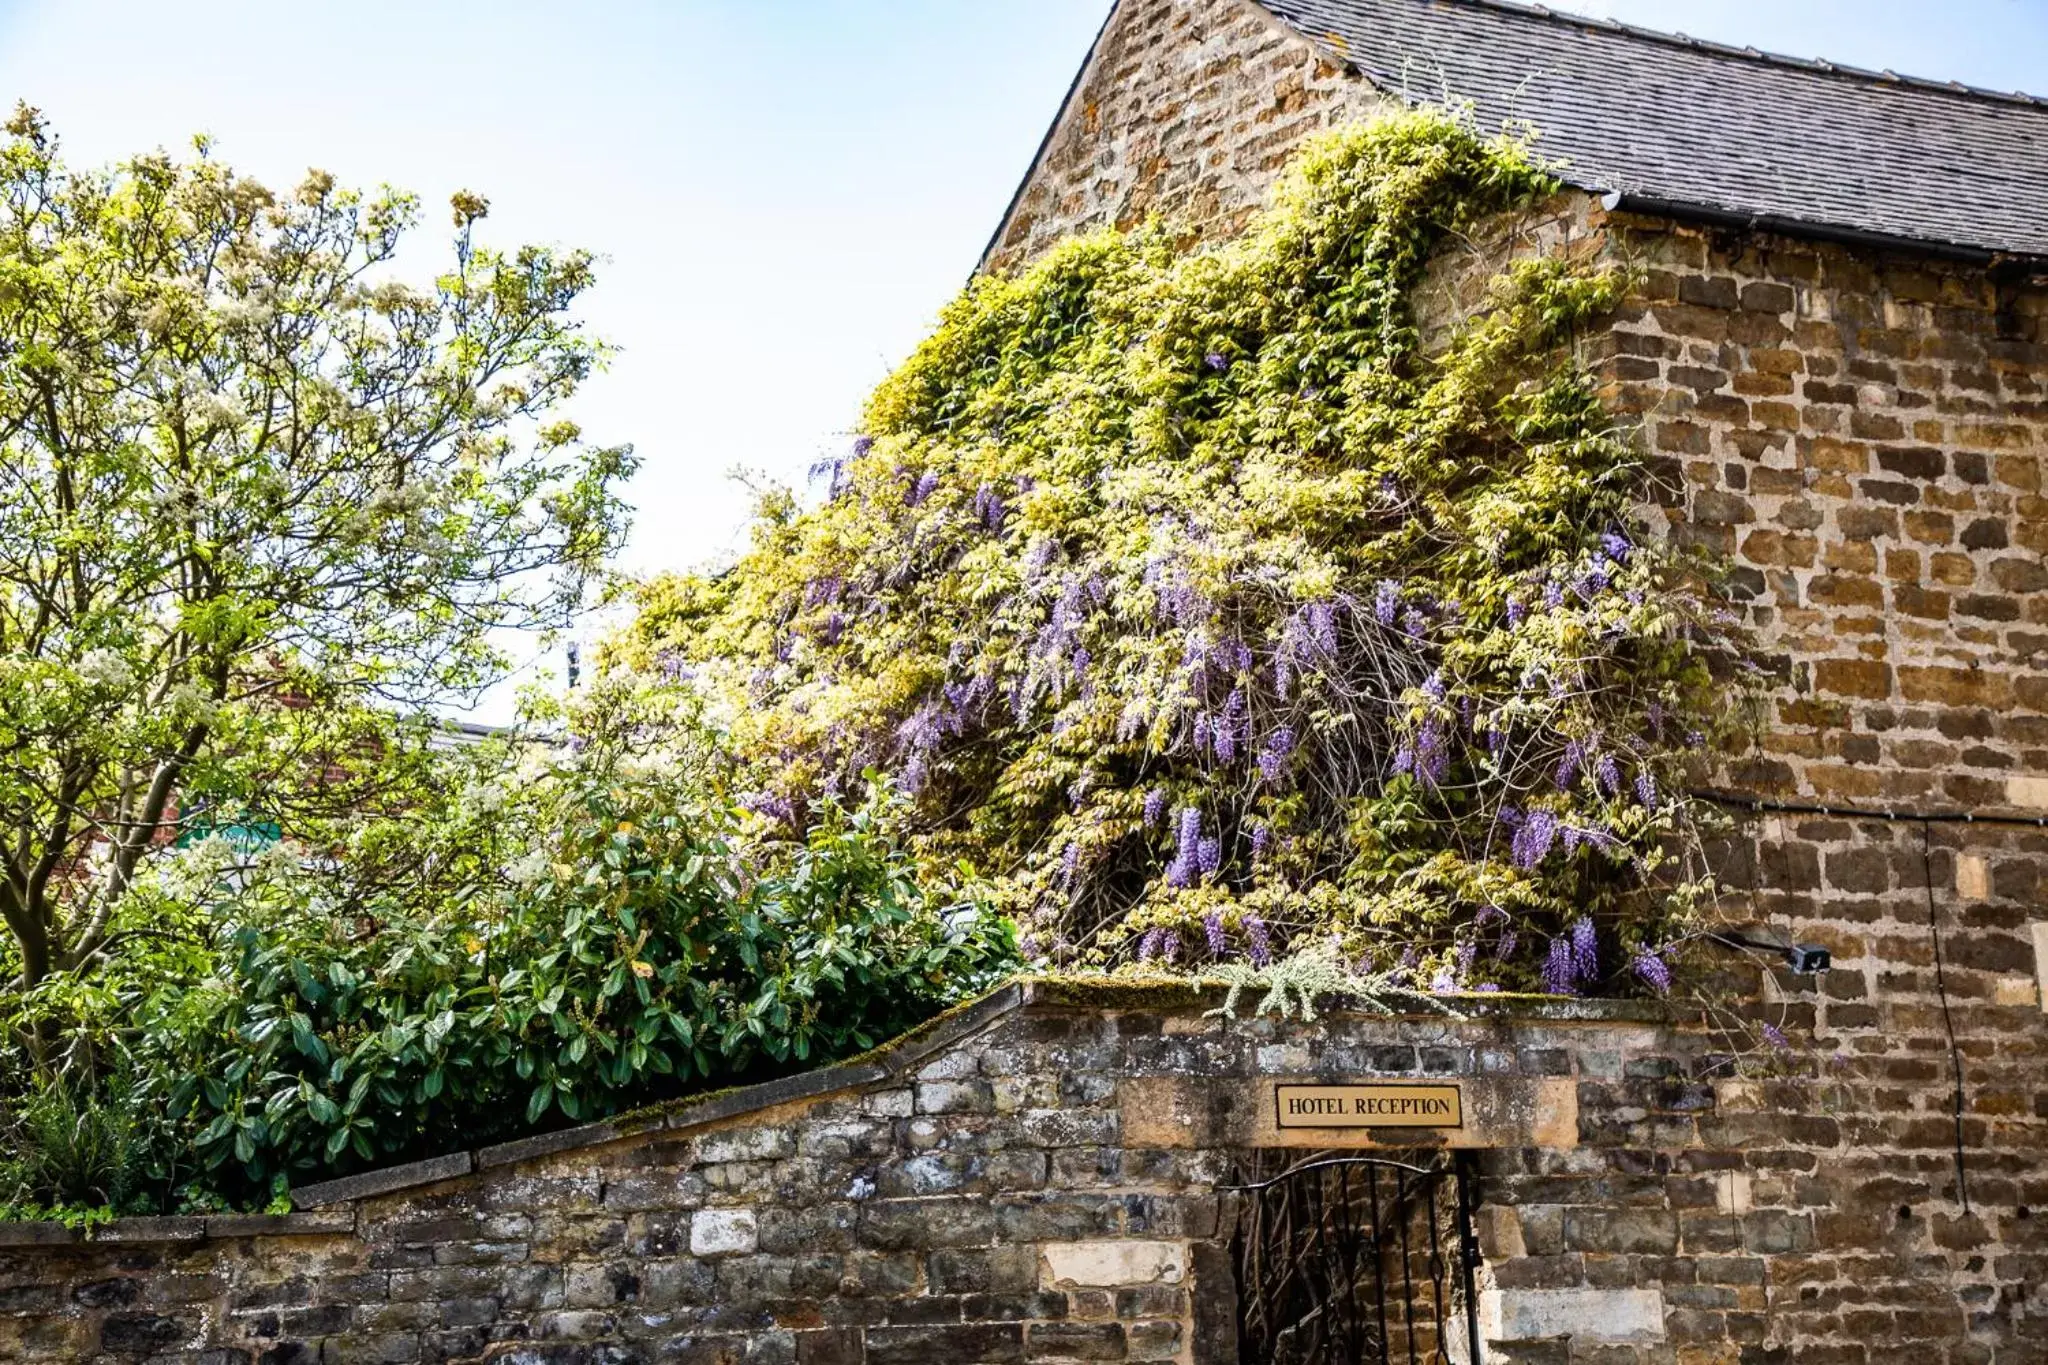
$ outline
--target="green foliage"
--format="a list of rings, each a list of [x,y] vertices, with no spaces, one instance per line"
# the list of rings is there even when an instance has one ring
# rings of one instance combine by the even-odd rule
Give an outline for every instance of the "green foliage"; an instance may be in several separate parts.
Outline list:
[[[624,526],[615,484],[633,465],[624,448],[592,448],[554,414],[604,357],[571,311],[593,277],[588,255],[530,247],[504,254],[474,240],[483,201],[458,195],[451,268],[419,287],[390,278],[389,268],[420,207],[405,195],[361,196],[316,171],[292,192],[274,192],[200,153],[187,163],[150,155],[105,172],[66,167],[38,115],[22,108],[0,138],[0,740],[0,826],[6,850],[0,885],[0,977],[21,989],[109,962],[157,930],[130,902],[147,863],[197,824],[213,820],[296,827],[327,812],[390,799],[419,773],[392,709],[482,687],[499,671],[494,630],[564,624]]]
[[[77,1129],[70,1148],[39,1137],[13,1172],[14,1203],[129,1208],[259,1203],[291,1184],[608,1115],[668,1097],[799,1069],[869,1049],[998,980],[1017,965],[1014,926],[914,871],[887,828],[892,799],[878,786],[853,808],[827,804],[797,837],[722,796],[719,753],[674,689],[615,674],[592,690],[573,718],[581,737],[566,747],[510,741],[433,754],[436,799],[336,820],[324,830],[322,857],[295,842],[254,850],[214,837],[155,865],[133,896],[138,906],[181,907],[200,935],[183,975],[132,993],[113,969],[83,984],[62,973],[16,1011],[48,1008],[68,1021],[58,1080],[37,1081],[18,1050],[0,1074],[0,1110],[37,1135]],[[118,1079],[93,1086],[86,1059]]]
[[[1209,968],[1205,979],[1229,987],[1223,1004],[1210,1014],[1234,1019],[1242,995],[1248,990],[1261,992],[1253,1014],[1286,1020],[1298,1015],[1303,1022],[1314,1023],[1319,1003],[1334,1001],[1386,1015],[1404,1007],[1439,1013],[1451,1012],[1438,999],[1415,989],[1404,972],[1388,971],[1362,976],[1346,961],[1334,942],[1326,940],[1301,951],[1262,966],[1239,960]]]
[[[1440,351],[1425,350],[1412,306],[1424,270],[1444,247],[1553,188],[1523,145],[1480,139],[1451,115],[1416,110],[1329,135],[1306,150],[1269,212],[1236,243],[1183,255],[1154,233],[1101,233],[1063,245],[1018,277],[977,279],[869,405],[864,435],[817,507],[782,493],[766,500],[752,550],[728,573],[649,584],[624,655],[694,667],[756,770],[757,805],[788,815],[882,767],[914,795],[919,853],[936,864],[973,863],[1053,964],[1266,962],[1334,935],[1361,970],[1443,988],[1613,988],[1631,963],[1653,982],[1707,883],[1682,776],[1725,710],[1709,665],[1731,645],[1703,578],[1637,524],[1645,473],[1569,354],[1574,338],[1619,299],[1621,279],[1568,253],[1519,260]]]
[[[177,1184],[178,1161],[175,1144],[160,1108],[125,1075],[98,1084],[61,1076],[44,1080],[0,1109],[0,1221],[49,1217],[78,1221],[150,1209],[151,1187]]]

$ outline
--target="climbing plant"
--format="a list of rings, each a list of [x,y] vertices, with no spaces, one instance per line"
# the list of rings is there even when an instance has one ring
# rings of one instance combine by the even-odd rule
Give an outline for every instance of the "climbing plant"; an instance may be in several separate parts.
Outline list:
[[[1262,964],[1305,949],[1430,989],[1611,989],[1619,978],[1668,987],[1671,949],[1710,890],[1683,770],[1715,733],[1729,691],[1711,664],[1740,656],[1705,575],[1647,534],[1636,516],[1646,471],[1572,356],[1572,342],[1621,297],[1619,273],[1561,249],[1513,261],[1445,344],[1426,348],[1413,303],[1426,266],[1469,231],[1556,189],[1525,142],[1480,136],[1455,114],[1413,110],[1325,136],[1306,149],[1263,216],[1232,244],[1182,251],[1160,230],[1097,233],[1067,243],[1018,276],[979,278],[945,310],[936,331],[873,396],[852,453],[819,469],[822,497],[768,496],[749,552],[725,573],[652,582],[624,652],[690,669],[721,703],[765,816],[786,821],[880,769],[910,795],[921,854],[978,868],[1028,930],[1031,949],[1058,966]]]

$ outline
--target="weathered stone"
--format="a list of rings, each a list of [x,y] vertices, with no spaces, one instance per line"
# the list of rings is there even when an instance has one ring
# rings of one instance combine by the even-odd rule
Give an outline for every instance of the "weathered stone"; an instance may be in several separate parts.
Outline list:
[[[1177,1283],[1185,1276],[1186,1248],[1182,1243],[1156,1241],[1097,1240],[1084,1242],[1048,1244],[1042,1247],[1047,1285],[1124,1286],[1154,1282]]]
[[[713,1257],[747,1254],[755,1250],[759,1240],[756,1214],[750,1209],[701,1209],[692,1215],[690,1226],[690,1249],[692,1256]]]
[[[1486,1291],[1481,1294],[1481,1328],[1486,1341],[1508,1343],[1561,1339],[1584,1342],[1649,1343],[1665,1339],[1665,1306],[1662,1296],[1652,1289],[1511,1289]]]

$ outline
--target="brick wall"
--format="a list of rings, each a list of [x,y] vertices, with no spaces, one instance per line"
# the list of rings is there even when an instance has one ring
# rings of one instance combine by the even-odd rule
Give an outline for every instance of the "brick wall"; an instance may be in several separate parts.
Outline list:
[[[1735,586],[1779,680],[1758,755],[1735,773],[1744,788],[1911,809],[2048,809],[2048,497],[2048,287],[1971,266],[1752,234],[1722,235],[1678,224],[1626,220],[1609,225],[1614,251],[1642,270],[1642,285],[1616,321],[1604,370],[1617,411],[1637,419],[1673,490],[1667,511],[1675,536],[1713,548],[1736,566]]]
[[[1397,1132],[1289,1133],[1284,1154],[1267,1116],[1275,1082],[1420,1078],[1461,1084],[1479,1179],[1480,1305],[1495,1365],[1870,1365],[1890,1361],[1991,1365],[2048,1359],[2048,1078],[2038,1006],[1960,996],[1957,1020],[1971,1075],[1969,1215],[1955,1201],[1945,1055],[1884,1050],[1874,1020],[1843,1025],[1844,1063],[1806,1053],[1732,1066],[1711,1032],[1642,1007],[1464,1002],[1467,1019],[1331,1016],[1312,1024],[1217,1019],[1183,989],[1122,988],[1107,997],[1036,985],[1012,989],[911,1044],[860,1063],[679,1108],[300,1192],[316,1210],[280,1218],[131,1220],[81,1240],[52,1228],[0,1228],[0,1360],[207,1365],[488,1360],[526,1365],[637,1365],[641,1362],[914,1365],[1090,1360],[1236,1363],[1232,1179],[1248,1162],[1308,1158],[1319,1144],[1415,1141]],[[1881,930],[1912,941],[1867,977],[1926,974],[1917,936],[1904,920]],[[1790,1009],[1841,1013],[1860,1001],[1852,989],[1815,1004],[1809,982]]]
[[[1087,69],[1015,205],[999,228],[987,265],[1000,270],[1029,259],[1063,236],[1095,226],[1136,226],[1154,213],[1191,231],[1231,233],[1263,202],[1274,176],[1303,137],[1376,106],[1377,96],[1255,6],[1240,0],[1121,0],[1103,33]]]

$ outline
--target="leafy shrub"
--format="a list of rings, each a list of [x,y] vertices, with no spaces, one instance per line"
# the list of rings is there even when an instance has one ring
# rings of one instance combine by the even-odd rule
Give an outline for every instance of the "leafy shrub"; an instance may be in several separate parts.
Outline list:
[[[695,667],[734,718],[735,743],[756,766],[760,808],[789,815],[881,766],[915,796],[919,851],[935,861],[968,860],[996,877],[1001,904],[1029,922],[1036,951],[1063,965],[1263,963],[1336,935],[1359,968],[1438,988],[1610,988],[1631,963],[1654,985],[1697,900],[1710,893],[1683,776],[1723,719],[1727,689],[1709,666],[1733,646],[1704,578],[1639,524],[1645,470],[1570,357],[1571,342],[1620,296],[1619,277],[1569,253],[1525,259],[1495,280],[1486,306],[1435,352],[1424,349],[1410,304],[1438,248],[1554,188],[1524,145],[1480,138],[1449,114],[1416,110],[1329,135],[1307,149],[1268,213],[1237,243],[1182,255],[1156,233],[1103,233],[1064,245],[1018,277],[977,279],[868,406],[865,432],[815,508],[782,494],[766,501],[751,552],[725,574],[652,584],[627,654]]]
[[[123,914],[185,927],[177,948],[154,959],[183,969],[139,996],[118,962],[94,982],[54,976],[13,1016],[18,1038],[41,1035],[41,1065],[0,1051],[0,1096],[17,1095],[22,1156],[0,1172],[0,1203],[169,1210],[208,1204],[260,1205],[293,1184],[600,1117],[676,1095],[773,1075],[869,1049],[998,980],[1016,966],[1015,927],[912,865],[888,830],[893,798],[878,785],[856,806],[820,805],[810,826],[794,834],[729,802],[709,733],[660,709],[674,690],[617,677],[597,688],[576,721],[582,738],[560,749],[507,743],[432,757],[432,780],[392,810],[360,813],[308,839],[257,849],[209,838],[155,864]],[[133,1078],[94,1087],[94,1068]]]
[[[475,900],[428,919],[382,921],[361,938],[335,933],[317,912],[273,927],[242,927],[222,981],[192,1004],[175,1052],[189,1077],[171,1093],[172,1111],[191,1115],[199,1157],[227,1186],[253,1189],[511,1136],[556,1122],[593,1119],[667,1096],[769,1074],[866,1050],[997,979],[1012,963],[1009,926],[972,908],[931,901],[878,824],[879,800],[850,813],[828,807],[784,868],[750,879],[716,814],[678,810],[662,785],[570,783],[562,822],[523,891],[496,901]]]
[[[127,1077],[116,1077],[100,1085],[58,1077],[47,1079],[0,1106],[0,1219],[51,1216],[91,1208],[113,1214],[153,1209],[152,1187],[176,1183],[177,1152],[160,1108]]]

